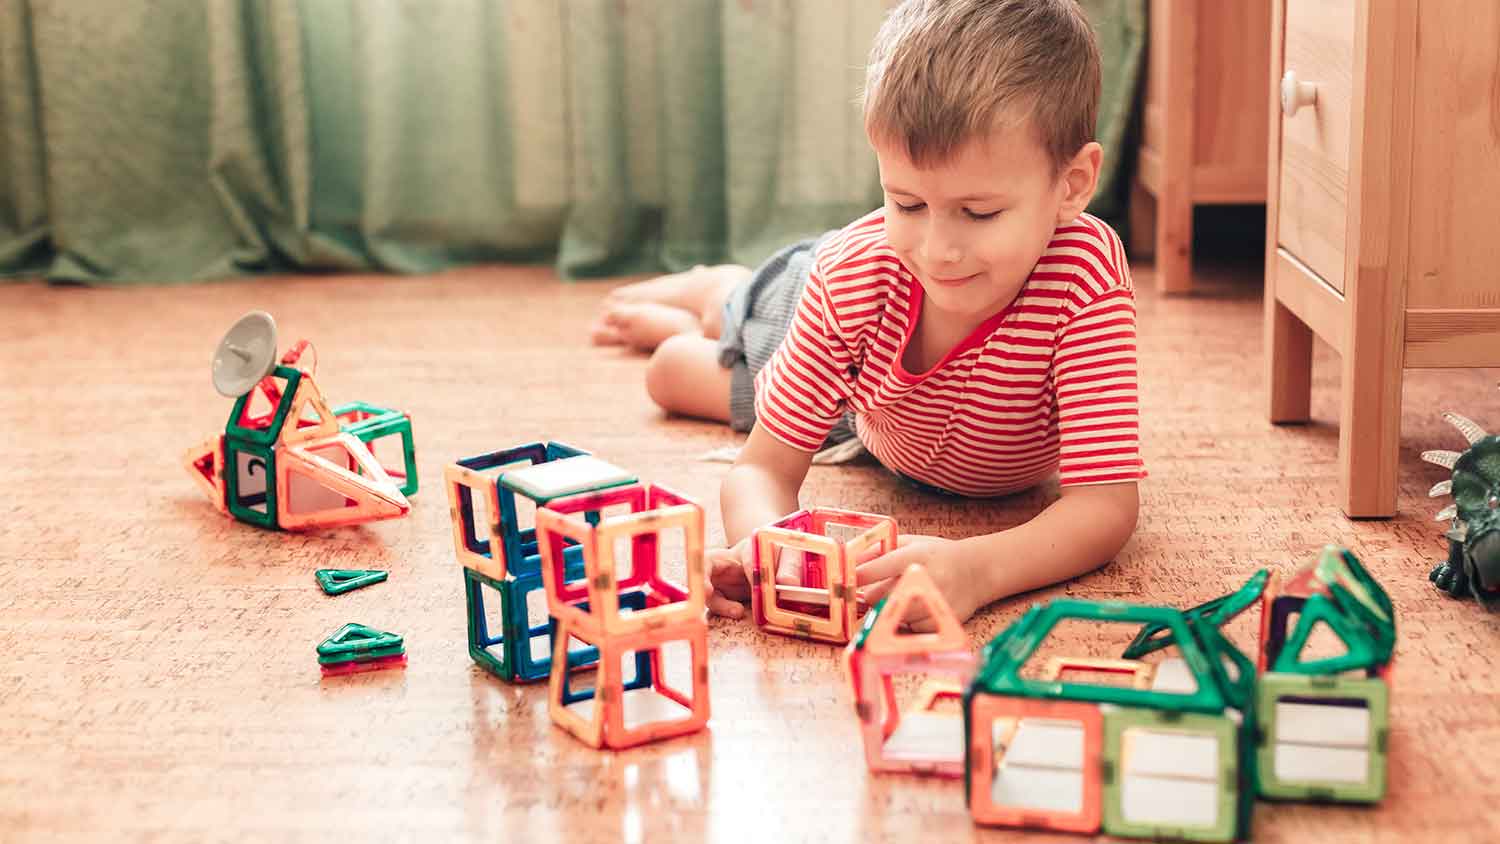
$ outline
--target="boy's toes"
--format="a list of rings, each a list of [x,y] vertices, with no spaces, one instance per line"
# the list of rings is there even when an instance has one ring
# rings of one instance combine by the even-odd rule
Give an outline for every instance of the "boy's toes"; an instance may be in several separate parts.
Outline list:
[[[607,313],[595,321],[591,326],[589,332],[590,340],[593,344],[602,346],[623,344],[625,340],[619,329],[613,322]]]

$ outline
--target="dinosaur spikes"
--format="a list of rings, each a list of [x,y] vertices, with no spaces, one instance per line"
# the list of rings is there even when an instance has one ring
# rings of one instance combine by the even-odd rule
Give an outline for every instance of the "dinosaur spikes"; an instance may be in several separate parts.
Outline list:
[[[1445,534],[1446,538],[1458,542],[1462,542],[1466,540],[1467,536],[1467,524],[1461,521],[1455,521],[1448,531]]]
[[[1450,504],[1439,511],[1434,520],[1441,521],[1452,519],[1457,515],[1457,504]]]
[[[1421,453],[1421,457],[1423,461],[1451,470],[1461,455],[1457,452],[1445,450],[1434,450]]]
[[[1442,417],[1463,434],[1470,446],[1489,434],[1473,421],[1459,414],[1451,412],[1445,412]]]
[[[1429,491],[1428,497],[1435,498],[1452,494],[1452,480],[1448,479],[1435,484]]]

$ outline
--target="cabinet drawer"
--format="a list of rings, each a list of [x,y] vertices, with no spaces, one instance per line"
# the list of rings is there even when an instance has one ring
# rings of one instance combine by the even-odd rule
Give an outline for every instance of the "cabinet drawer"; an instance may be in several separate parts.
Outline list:
[[[1337,290],[1343,292],[1347,217],[1355,0],[1286,0],[1283,64],[1279,74],[1293,73],[1298,80],[1316,86],[1316,102],[1301,106],[1293,116],[1277,115],[1281,122],[1280,189],[1277,227],[1279,244],[1312,269]]]

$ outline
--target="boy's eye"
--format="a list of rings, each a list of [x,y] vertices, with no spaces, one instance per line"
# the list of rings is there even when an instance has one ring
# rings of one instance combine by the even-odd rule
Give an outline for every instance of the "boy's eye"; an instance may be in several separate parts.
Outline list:
[[[1003,210],[998,210],[982,213],[965,209],[965,214],[974,220],[978,221],[989,220],[998,216]]]
[[[921,202],[910,205],[904,205],[893,200],[893,202],[899,210],[905,213],[914,213],[921,210],[925,207],[925,203],[921,203]]]

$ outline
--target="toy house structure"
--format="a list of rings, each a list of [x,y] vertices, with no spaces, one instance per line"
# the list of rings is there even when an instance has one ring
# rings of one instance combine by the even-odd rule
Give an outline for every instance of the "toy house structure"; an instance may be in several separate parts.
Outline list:
[[[752,614],[757,626],[770,632],[845,645],[855,634],[859,617],[854,574],[857,563],[897,548],[897,525],[888,517],[828,508],[803,509],[753,533],[753,558],[751,578]],[[786,549],[801,551],[804,555],[801,584],[777,583],[777,554]],[[858,532],[846,539],[836,538],[841,530]]]
[[[183,459],[189,475],[220,511],[247,523],[290,531],[342,526],[404,516],[411,510],[406,496],[415,493],[417,484],[410,418],[400,412],[358,403],[337,409],[330,408],[314,379],[316,358],[306,340],[299,341],[276,363],[274,322],[258,311],[240,320],[221,344],[215,363],[215,384],[223,394],[237,397],[224,432],[187,451]],[[399,440],[401,459],[387,467],[378,460],[371,444],[389,438]]]
[[[959,702],[975,664],[961,625],[924,567],[914,563],[903,573],[889,594],[867,613],[861,627],[845,651],[845,661],[870,771],[924,773],[962,777],[965,768],[962,712],[943,712],[938,707],[944,701]],[[916,702],[904,712],[898,704],[895,685],[896,674],[922,674],[928,678],[918,691]],[[902,628],[910,610],[920,607],[934,624],[934,632],[915,633]]]
[[[967,750],[966,795],[977,823],[1140,838],[1230,841],[1247,834],[1253,792],[1254,664],[1217,629],[1224,619],[1210,613],[1191,614],[1169,608],[1064,599],[1033,607],[985,648],[980,668],[964,697]],[[1140,625],[1153,632],[1152,650],[1172,649],[1170,658],[1154,663],[1133,659],[1048,659],[1035,677],[1022,671],[1060,622],[1071,619]],[[1070,679],[1068,674],[1097,673],[1115,681],[1097,684]]]
[[[460,460],[445,467],[444,478],[449,500],[455,552],[464,574],[469,655],[480,666],[507,681],[529,682],[550,676],[554,637],[543,589],[542,564],[535,526],[523,524],[540,508],[561,497],[599,491],[636,482],[632,474],[560,442],[535,442]],[[583,549],[575,546],[563,551],[569,574],[583,572]],[[569,664],[591,664],[598,656],[593,648],[579,648],[569,654]],[[530,503],[531,513],[518,505],[518,498]]]
[[[965,694],[969,805],[976,822],[1140,838],[1226,841],[1247,837],[1253,798],[1371,803],[1384,796],[1390,671],[1395,639],[1394,610],[1385,592],[1349,551],[1330,546],[1279,589],[1270,571],[1260,571],[1238,591],[1185,611],[1112,602],[1061,600],[1034,607],[986,646],[977,675]],[[1068,619],[1139,624],[1139,633],[1120,659],[1049,659],[1037,678],[1020,672],[1059,622]],[[1257,604],[1261,612],[1258,662],[1252,663],[1220,630],[1237,616]],[[1064,671],[1101,671],[1125,680],[1112,686],[1068,682]],[[1317,654],[1309,646],[1322,627],[1332,634],[1337,653]],[[1160,650],[1169,656],[1154,663],[1146,659]]]
[[[590,746],[618,749],[698,731],[709,718],[705,571],[703,565],[704,515],[699,504],[656,484],[634,484],[553,500],[537,511],[537,537],[548,604],[554,623],[549,710],[553,722]],[[663,570],[663,547],[667,537],[681,535],[686,584],[672,582]],[[573,641],[599,653],[592,669],[565,658]],[[573,550],[581,552],[581,568],[567,556]],[[583,682],[582,674],[594,673],[592,686]]]

